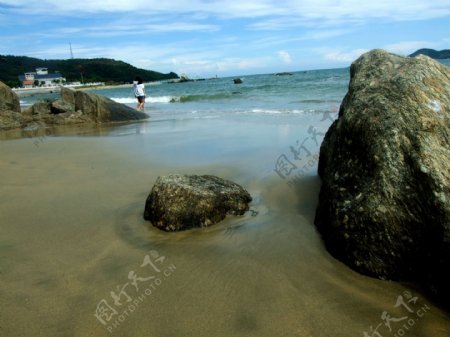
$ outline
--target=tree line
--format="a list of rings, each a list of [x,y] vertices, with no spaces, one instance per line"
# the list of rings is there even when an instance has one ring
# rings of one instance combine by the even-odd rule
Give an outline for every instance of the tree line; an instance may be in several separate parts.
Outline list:
[[[0,80],[11,87],[17,87],[22,85],[17,76],[29,72],[34,72],[38,67],[48,68],[49,73],[59,73],[66,78],[67,82],[104,82],[107,84],[118,84],[129,83],[133,80],[135,76],[139,76],[146,81],[158,81],[178,78],[178,74],[171,72],[166,74],[154,71],[137,68],[125,62],[106,58],[86,59],[47,60],[22,56],[0,55]]]

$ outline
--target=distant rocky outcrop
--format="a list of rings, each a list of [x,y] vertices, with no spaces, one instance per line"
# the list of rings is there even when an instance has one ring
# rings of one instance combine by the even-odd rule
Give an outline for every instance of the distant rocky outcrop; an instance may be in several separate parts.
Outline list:
[[[439,51],[432,49],[422,48],[424,49],[420,49],[409,55],[410,57],[414,57],[419,55],[423,55],[428,56],[434,59],[450,59],[450,49],[443,50]]]
[[[162,176],[158,178],[149,195],[146,201],[144,216],[145,219],[151,221],[154,226],[165,231],[178,231],[188,229],[195,227],[205,227],[216,223],[224,219],[227,214],[238,215],[244,214],[249,208],[248,204],[252,199],[249,193],[239,185],[235,183],[215,176],[207,175],[185,175],[173,174],[175,175]]]
[[[19,128],[25,128],[31,125],[35,128],[56,125],[68,125],[88,123],[99,123],[128,121],[145,119],[150,117],[146,114],[102,96],[82,91],[77,91],[62,87],[61,90],[61,99],[50,101],[38,102],[21,112],[18,98],[8,87],[2,84],[0,87],[0,94],[2,98],[0,108],[0,130],[5,130]],[[7,109],[12,106],[15,110]]]
[[[275,73],[274,76],[291,76],[294,74],[287,72],[282,72],[278,73]]]
[[[315,223],[323,238],[328,249],[333,255],[361,273],[386,279],[419,281],[439,297],[449,299],[450,232],[450,69],[427,57],[405,58],[378,49],[363,55],[353,63],[350,70],[351,78],[349,88],[340,108],[339,117],[328,130],[320,150],[319,172],[322,182],[319,204],[316,213]]]

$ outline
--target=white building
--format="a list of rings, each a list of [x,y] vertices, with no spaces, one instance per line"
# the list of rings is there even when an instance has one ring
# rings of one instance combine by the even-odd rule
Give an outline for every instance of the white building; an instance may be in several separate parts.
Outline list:
[[[22,75],[18,75],[19,79],[22,83],[24,88],[41,87],[49,87],[63,84],[67,80],[59,73],[48,74],[48,68],[36,68],[36,72],[28,72]]]

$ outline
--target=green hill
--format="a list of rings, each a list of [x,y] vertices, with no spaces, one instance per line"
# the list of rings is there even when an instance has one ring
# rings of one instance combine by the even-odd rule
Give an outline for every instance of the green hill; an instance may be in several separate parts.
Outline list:
[[[421,54],[424,55],[428,56],[434,59],[450,59],[450,51],[449,49],[438,51],[432,49],[422,48],[424,49],[420,49],[408,56],[413,57],[414,57]]]
[[[20,86],[21,84],[17,76],[26,72],[31,72],[40,67],[48,68],[50,73],[58,72],[62,74],[68,82],[72,82],[81,81],[82,75],[84,82],[104,82],[108,84],[115,84],[130,83],[136,76],[140,76],[145,81],[155,81],[178,78],[177,74],[172,72],[167,74],[137,68],[124,62],[106,58],[88,59],[50,60],[44,60],[22,56],[12,56],[0,55],[0,81],[1,81],[12,87]]]

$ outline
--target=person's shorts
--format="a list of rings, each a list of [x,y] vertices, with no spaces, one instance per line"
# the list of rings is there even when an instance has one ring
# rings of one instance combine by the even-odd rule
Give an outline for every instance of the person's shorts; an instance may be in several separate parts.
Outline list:
[[[139,103],[141,103],[145,102],[145,96],[137,96],[137,99]]]

